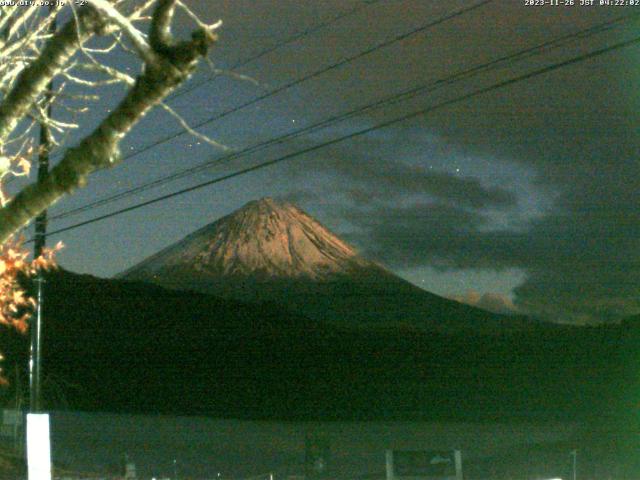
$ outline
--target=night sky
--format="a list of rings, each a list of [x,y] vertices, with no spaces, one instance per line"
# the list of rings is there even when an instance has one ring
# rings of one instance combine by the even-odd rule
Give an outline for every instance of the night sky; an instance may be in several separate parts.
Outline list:
[[[638,286],[640,279],[640,172],[638,167],[640,50],[636,44],[522,81],[237,178],[55,236],[67,245],[59,258],[63,267],[100,276],[113,275],[257,197],[270,196],[292,201],[353,244],[367,256],[428,291],[496,307],[508,307],[559,321],[580,323],[611,320],[640,312]],[[405,90],[437,81],[488,62],[622,16],[636,16],[600,32],[463,79],[424,94],[356,116],[313,133],[131,197],[50,223],[54,230],[354,132],[634,37],[640,7],[524,6],[524,0],[497,0],[375,51],[222,118],[200,130],[236,151]],[[330,24],[235,70],[239,75],[222,75],[169,102],[194,125],[265,93],[477,2],[468,1],[426,2],[420,0],[340,1],[260,0],[188,0],[204,21],[224,20],[219,43],[210,56],[217,69],[224,70],[325,21]],[[95,174],[86,189],[60,202],[50,212],[54,215],[225,154],[186,134],[135,156],[113,169]],[[122,150],[127,155],[180,130],[178,123],[159,109],[145,118],[126,140]],[[105,89],[70,141],[89,131],[122,94],[122,89]],[[138,65],[124,53],[114,53],[109,62],[135,71]],[[205,63],[187,88],[211,74]],[[185,18],[179,18],[181,27],[190,28]],[[331,19],[359,7],[333,23]]]

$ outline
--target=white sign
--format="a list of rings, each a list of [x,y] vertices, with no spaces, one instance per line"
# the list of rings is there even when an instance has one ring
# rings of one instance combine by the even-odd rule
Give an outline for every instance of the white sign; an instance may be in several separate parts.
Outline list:
[[[51,480],[51,457],[49,421],[49,414],[30,414],[27,414],[27,434],[26,438],[27,448],[28,476],[28,480]]]

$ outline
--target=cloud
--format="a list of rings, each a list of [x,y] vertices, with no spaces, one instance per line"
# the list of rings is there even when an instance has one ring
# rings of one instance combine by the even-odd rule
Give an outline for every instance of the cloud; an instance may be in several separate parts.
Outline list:
[[[516,198],[515,194],[499,187],[494,188],[483,186],[477,178],[462,178],[446,172],[429,172],[422,168],[397,162],[387,164],[373,172],[369,166],[359,172],[360,181],[370,189],[373,183],[377,191],[383,190],[387,195],[395,195],[418,194],[427,195],[440,201],[447,201],[473,208],[500,207],[512,206],[516,204]],[[370,190],[353,188],[349,193],[356,200]]]
[[[307,178],[320,175],[331,177],[332,189],[340,189],[354,202],[369,202],[373,199],[381,201],[392,201],[404,198],[408,195],[430,199],[474,209],[496,208],[507,209],[517,206],[517,194],[510,189],[500,185],[492,185],[487,181],[464,172],[456,172],[452,165],[451,150],[432,137],[422,134],[411,143],[403,137],[404,149],[388,153],[386,145],[390,139],[386,137],[361,139],[346,146],[334,146],[311,160],[287,164],[287,174],[297,178]],[[424,158],[410,159],[418,148]],[[299,142],[300,148],[313,144]],[[394,131],[391,136],[395,137],[399,133]],[[392,142],[399,140],[393,137]]]
[[[486,216],[449,205],[417,203],[405,206],[385,206],[351,209],[348,219],[360,228],[349,236],[355,244],[363,246],[365,254],[396,268],[427,266],[448,270],[484,269],[497,271],[516,268],[526,271],[526,280],[514,290],[514,303],[518,310],[553,320],[582,322],[615,320],[638,312],[640,308],[637,287],[640,283],[640,246],[635,239],[640,238],[640,218],[624,222],[612,217],[610,231],[606,230],[606,221],[567,214],[543,216],[522,231],[489,229]]]
[[[359,229],[349,235],[351,240],[363,246],[364,254],[397,268],[409,268],[419,266],[430,266],[446,270],[456,269],[483,268],[498,270],[515,267],[524,253],[524,243],[526,238],[523,234],[507,231],[484,231],[489,218],[485,215],[449,204],[425,202],[418,202],[403,206],[384,204],[370,205],[363,208],[352,208],[344,214],[348,220]]]

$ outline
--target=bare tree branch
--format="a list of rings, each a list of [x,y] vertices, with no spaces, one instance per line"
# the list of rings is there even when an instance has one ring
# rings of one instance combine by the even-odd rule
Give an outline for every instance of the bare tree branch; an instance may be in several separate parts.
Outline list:
[[[21,72],[11,90],[0,105],[0,144],[4,143],[22,118],[26,115],[50,82],[54,78],[77,51],[80,43],[84,42],[100,28],[102,27],[103,23],[99,16],[87,9],[81,12],[78,25],[75,21],[70,21],[48,41],[39,57]]]
[[[4,242],[16,231],[63,196],[86,184],[88,175],[97,170],[115,165],[120,160],[119,143],[137,122],[153,107],[158,104],[192,73],[199,58],[206,55],[210,46],[216,39],[213,29],[219,25],[201,27],[193,33],[190,40],[174,42],[171,33],[171,21],[175,0],[159,0],[152,18],[150,44],[153,54],[144,56],[145,67],[125,97],[91,134],[86,137],[75,147],[68,149],[62,159],[43,180],[26,187],[11,200],[0,212],[0,244]],[[18,82],[35,79],[38,84],[44,83],[59,71],[73,53],[78,50],[77,40],[69,39],[68,36],[79,35],[81,39],[87,37],[86,26],[82,25],[79,32],[74,23],[68,25],[51,40],[36,63],[39,67],[26,69]],[[14,118],[21,118],[46,86],[30,88],[30,94],[18,96],[13,89],[9,103],[11,107],[0,105],[0,143],[15,127]],[[131,38],[125,28],[129,27],[118,18],[110,16],[110,20],[115,22]],[[100,7],[106,7],[101,0],[89,0]],[[51,53],[57,54],[53,67]],[[89,17],[83,23],[93,24]]]
[[[154,52],[148,44],[144,36],[131,22],[106,0],[88,0],[106,19],[118,25],[131,42],[139,56],[147,63],[154,63],[158,61]]]
[[[223,150],[226,151],[230,150],[230,148],[205,135],[198,132],[190,126],[186,120],[177,112],[168,105],[163,102],[159,105],[178,121],[178,122],[186,132],[210,145],[214,146]]]

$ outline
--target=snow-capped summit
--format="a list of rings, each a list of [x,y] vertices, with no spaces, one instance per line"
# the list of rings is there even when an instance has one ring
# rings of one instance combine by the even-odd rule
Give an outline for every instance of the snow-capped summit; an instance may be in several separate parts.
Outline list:
[[[333,278],[337,274],[348,274],[357,269],[374,265],[359,257],[355,249],[343,241],[314,219],[290,203],[280,202],[269,197],[249,202],[240,209],[189,235],[177,243],[145,260],[120,276],[128,279],[149,280],[154,276],[156,280],[168,269],[189,269],[200,274],[215,276],[248,276],[263,280],[274,279],[291,279],[302,278],[321,281]]]

